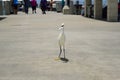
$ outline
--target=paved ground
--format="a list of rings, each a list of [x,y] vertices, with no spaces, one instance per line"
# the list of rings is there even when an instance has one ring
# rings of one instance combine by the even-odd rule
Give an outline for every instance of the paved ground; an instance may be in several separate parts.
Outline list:
[[[41,12],[37,12],[37,14],[31,14],[31,12],[27,15],[23,13],[19,13],[18,15],[14,15],[6,16],[7,18],[3,20],[0,21],[0,80],[120,80],[120,22],[108,22],[90,19],[83,17],[79,15],[64,15],[60,13],[52,12],[47,12],[47,14],[42,16]],[[66,64],[62,61],[57,61],[54,59],[58,56],[59,50],[57,41],[57,37],[59,33],[57,29],[63,22],[65,23],[66,43],[66,56],[69,60]]]

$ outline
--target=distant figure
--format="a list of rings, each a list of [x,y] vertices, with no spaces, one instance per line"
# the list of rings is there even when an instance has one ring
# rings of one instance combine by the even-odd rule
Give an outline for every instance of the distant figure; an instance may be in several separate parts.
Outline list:
[[[84,16],[84,6],[82,6],[81,13],[82,16]]]
[[[75,4],[76,8],[76,13],[78,16],[79,12],[79,1],[76,1],[76,6]]]
[[[62,0],[61,4],[62,2],[62,8],[63,8],[65,4],[64,0]]]
[[[24,10],[26,14],[28,14],[29,2],[29,0],[24,0]]]
[[[120,21],[120,1],[118,4],[118,21]]]
[[[17,14],[18,10],[18,0],[13,0],[13,4],[12,2],[13,6],[13,10],[14,14]]]
[[[36,0],[31,0],[32,12],[33,14],[36,13],[36,8],[37,4]]]
[[[53,0],[51,0],[50,3],[50,11],[52,11],[53,7],[52,8],[53,4]]]
[[[40,3],[40,7],[42,11],[42,14],[46,14],[46,11],[45,13],[47,6],[47,0],[41,0]]]

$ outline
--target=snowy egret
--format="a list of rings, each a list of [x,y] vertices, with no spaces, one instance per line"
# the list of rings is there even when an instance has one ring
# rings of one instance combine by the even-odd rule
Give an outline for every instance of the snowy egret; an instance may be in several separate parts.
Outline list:
[[[63,22],[60,28],[59,27],[60,32],[58,38],[58,42],[60,50],[60,52],[58,57],[59,59],[63,50],[64,56],[64,60],[65,58],[65,37],[64,28],[64,24]]]

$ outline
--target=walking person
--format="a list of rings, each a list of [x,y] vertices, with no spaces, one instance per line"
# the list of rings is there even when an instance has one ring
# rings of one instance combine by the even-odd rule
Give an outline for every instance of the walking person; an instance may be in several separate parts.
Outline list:
[[[13,0],[13,4],[12,2],[13,6],[13,10],[14,14],[17,14],[18,10],[18,0]]]
[[[120,21],[120,1],[118,4],[118,21]]]
[[[50,6],[50,11],[54,10],[53,9],[53,0],[51,0],[49,4]]]
[[[47,0],[41,0],[40,3],[40,7],[42,11],[42,14],[46,14],[47,2]]]
[[[37,1],[35,0],[31,0],[32,12],[33,14],[36,13]]]
[[[24,0],[24,10],[26,14],[28,14],[29,4],[29,0]]]

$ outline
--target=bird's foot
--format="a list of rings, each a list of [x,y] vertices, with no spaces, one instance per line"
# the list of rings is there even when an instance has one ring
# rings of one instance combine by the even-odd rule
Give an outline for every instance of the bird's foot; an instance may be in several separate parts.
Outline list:
[[[58,57],[54,59],[57,61],[60,60],[60,57]]]

